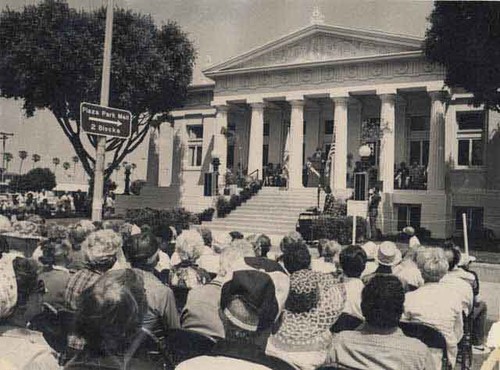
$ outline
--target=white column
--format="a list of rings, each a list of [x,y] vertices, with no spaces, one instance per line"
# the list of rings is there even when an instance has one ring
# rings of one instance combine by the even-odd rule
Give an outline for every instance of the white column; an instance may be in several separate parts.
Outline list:
[[[431,100],[430,127],[429,159],[428,170],[428,190],[445,190],[445,174],[446,170],[445,157],[445,108],[444,103],[445,95],[445,91],[434,91],[429,93]]]
[[[334,107],[334,138],[335,150],[334,159],[331,164],[332,166],[330,180],[330,185],[334,193],[339,193],[344,194],[346,190],[347,162],[348,126],[347,128],[348,120],[348,97],[333,97]]]
[[[394,189],[394,175],[395,153],[395,106],[396,94],[379,94],[381,100],[380,125],[382,132],[380,162],[380,180],[383,181],[383,193],[392,193]]]
[[[303,131],[304,109],[304,100],[290,100],[291,110],[290,131],[289,178],[289,188],[303,188],[302,180],[303,160]]]
[[[217,108],[216,122],[214,136],[214,142],[213,157],[218,156],[220,160],[219,171],[219,186],[225,186],[225,177],[227,166],[227,139],[223,132],[227,131],[228,123],[228,117],[229,105],[218,105]]]
[[[250,130],[249,155],[248,160],[248,175],[257,170],[258,170],[258,178],[263,179],[262,167],[263,155],[263,147],[264,139],[263,135],[264,127],[264,103],[252,103],[251,106],[252,111],[251,115]]]

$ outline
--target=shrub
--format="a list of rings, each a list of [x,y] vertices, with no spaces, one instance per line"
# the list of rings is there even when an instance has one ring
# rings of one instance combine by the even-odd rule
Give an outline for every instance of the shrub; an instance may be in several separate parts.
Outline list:
[[[352,228],[353,216],[321,216],[312,222],[313,235],[315,239],[336,239],[341,244],[346,245],[352,243]],[[357,239],[360,240],[364,238],[366,234],[366,220],[361,217],[357,217],[356,230]]]
[[[224,196],[219,196],[216,201],[216,205],[217,215],[219,217],[225,217],[226,214],[229,213],[229,203]]]
[[[168,238],[171,233],[170,227],[174,227],[178,233],[183,229],[189,228],[189,225],[195,223],[199,222],[198,217],[182,208],[178,208],[171,210],[157,210],[149,208],[145,208],[141,209],[129,209],[126,214],[125,221],[136,224],[140,227],[144,225],[149,225],[152,231],[157,237]]]

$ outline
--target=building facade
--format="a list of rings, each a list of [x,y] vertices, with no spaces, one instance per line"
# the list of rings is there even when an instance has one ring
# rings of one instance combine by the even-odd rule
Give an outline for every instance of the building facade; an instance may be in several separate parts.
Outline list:
[[[498,131],[500,118],[498,113],[471,106],[469,94],[448,89],[444,84],[443,67],[427,62],[422,51],[422,39],[406,36],[314,24],[205,70],[204,75],[212,80],[213,84],[191,87],[186,106],[173,112],[174,124],[152,134],[148,178],[156,207],[179,205],[198,210],[211,205],[214,197],[204,196],[205,174],[213,171],[213,158],[219,158],[222,187],[226,172],[245,173],[262,179],[269,164],[286,168],[289,192],[308,185],[303,179],[306,162],[316,152],[331,153],[329,183],[336,197],[349,198],[353,191],[353,175],[359,163],[368,163],[374,168],[382,197],[379,209],[379,225],[384,233],[395,233],[407,224],[427,228],[435,238],[445,238],[461,227],[461,214],[465,212],[473,228],[490,229],[500,236],[500,137]],[[162,204],[161,191],[177,195],[178,203]],[[360,158],[360,148],[367,144],[371,153],[369,158]]]

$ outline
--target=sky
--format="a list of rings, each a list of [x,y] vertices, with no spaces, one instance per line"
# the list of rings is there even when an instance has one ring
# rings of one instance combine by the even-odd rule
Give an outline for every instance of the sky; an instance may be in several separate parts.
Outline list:
[[[379,0],[375,1],[357,0],[115,0],[115,5],[132,9],[138,12],[151,14],[158,26],[170,20],[176,21],[194,44],[198,54],[193,79],[194,84],[207,82],[201,71],[212,65],[223,61],[309,25],[313,9],[317,6],[326,19],[324,24],[424,37],[428,25],[427,18],[432,10],[433,3],[429,1],[396,0]],[[71,159],[74,155],[72,148],[51,114],[45,111],[38,111],[33,118],[25,118],[20,109],[22,102],[12,100],[0,99],[0,131],[13,132],[15,137],[8,141],[6,151],[14,154],[14,159],[10,164],[10,170],[19,171],[20,161],[17,155],[19,150],[27,150],[30,158],[33,153],[41,154],[42,158],[40,165],[53,168],[52,158],[57,157],[72,164]],[[125,160],[138,164],[133,178],[145,178],[147,141]],[[67,171],[57,170],[58,182],[85,182],[82,169],[78,166]],[[104,5],[107,0],[68,0],[69,5],[78,8],[95,8]],[[0,0],[0,10],[8,6],[14,10],[39,1],[36,0]],[[26,161],[23,165],[24,171],[32,166],[32,161]],[[121,183],[123,174],[111,177]]]

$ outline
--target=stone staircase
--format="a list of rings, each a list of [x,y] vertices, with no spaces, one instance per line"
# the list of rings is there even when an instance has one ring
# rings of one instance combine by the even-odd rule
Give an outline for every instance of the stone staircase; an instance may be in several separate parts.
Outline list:
[[[287,233],[295,230],[296,225],[300,213],[305,211],[306,209],[317,205],[317,188],[308,188],[293,190],[283,190],[273,187],[264,187],[254,196],[224,218],[219,218],[215,219],[210,222],[204,222],[203,226],[207,227],[215,231],[239,231],[246,235],[254,233],[263,233],[269,236],[272,240],[274,245]],[[324,201],[324,193],[322,192],[320,202],[321,207]]]

